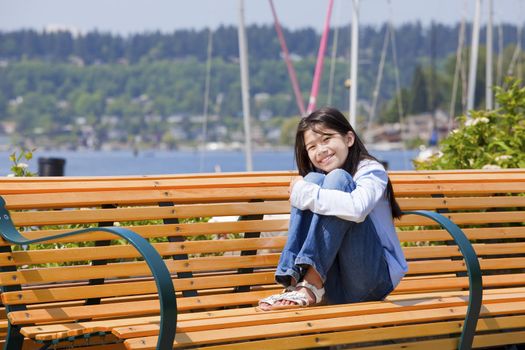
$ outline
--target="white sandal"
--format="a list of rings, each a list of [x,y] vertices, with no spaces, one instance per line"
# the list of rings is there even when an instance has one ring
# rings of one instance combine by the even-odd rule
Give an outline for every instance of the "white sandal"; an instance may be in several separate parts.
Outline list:
[[[288,309],[302,307],[306,307],[312,305],[321,303],[322,300],[325,293],[325,288],[318,288],[311,284],[305,281],[302,281],[295,286],[294,288],[303,287],[311,291],[315,298],[315,303],[309,303],[308,299],[308,295],[303,292],[300,292],[296,290],[291,291],[286,291],[282,293],[272,295],[259,301],[259,309],[265,311],[283,309]],[[273,305],[279,301],[289,301],[295,303],[292,305]],[[270,308],[266,309],[260,307],[262,303],[270,305]],[[285,289],[289,290],[289,288]]]

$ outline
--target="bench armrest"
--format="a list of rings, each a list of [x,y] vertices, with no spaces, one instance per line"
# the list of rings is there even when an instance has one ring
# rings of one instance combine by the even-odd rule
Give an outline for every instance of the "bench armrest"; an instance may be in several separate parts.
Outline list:
[[[471,349],[482,302],[482,275],[477,255],[472,245],[462,230],[448,218],[436,212],[421,210],[416,211],[411,211],[403,212],[404,215],[411,214],[423,216],[433,220],[441,225],[452,237],[463,255],[466,264],[469,281],[469,301],[466,315],[462,331],[459,342],[458,349],[462,350]]]
[[[30,240],[19,233],[12,221],[8,211],[5,207],[5,201],[0,195],[0,235],[3,239],[12,244],[21,245],[32,244],[94,231],[102,231],[111,233],[124,239],[132,245],[141,254],[151,271],[157,287],[160,305],[160,332],[157,345],[157,349],[172,349],[175,335],[177,317],[177,309],[175,291],[170,273],[160,255],[147,240],[131,230],[119,227],[102,227],[82,229],[47,237]]]

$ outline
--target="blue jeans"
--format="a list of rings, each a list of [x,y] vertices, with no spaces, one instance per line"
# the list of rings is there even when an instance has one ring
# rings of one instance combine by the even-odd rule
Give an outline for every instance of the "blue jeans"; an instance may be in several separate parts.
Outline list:
[[[308,210],[302,210],[292,207],[289,225],[288,239],[281,255],[275,276],[277,282],[286,286],[290,285],[292,276],[296,281],[301,281],[309,266],[313,267],[318,273],[323,281],[328,302],[333,304],[378,300],[384,299],[393,289],[387,263],[384,256],[384,250],[371,219],[367,217],[364,222],[358,223],[341,219],[337,217],[316,214]],[[341,169],[336,169],[325,175],[318,173],[310,173],[305,177],[306,181],[315,183],[326,189],[332,189],[351,192],[357,187],[349,173]]]

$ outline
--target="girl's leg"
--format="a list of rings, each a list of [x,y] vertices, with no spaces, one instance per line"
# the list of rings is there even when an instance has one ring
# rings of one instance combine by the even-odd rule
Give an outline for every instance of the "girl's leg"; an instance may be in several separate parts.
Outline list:
[[[393,290],[387,263],[384,256],[384,249],[369,216],[364,222],[357,224],[351,229],[346,234],[338,254],[328,273],[325,285],[327,299],[332,303],[344,303],[366,301],[381,300]]]
[[[296,260],[297,265],[313,268],[325,285],[328,300],[333,303],[342,303],[381,299],[392,290],[392,286],[386,262],[382,245],[370,217],[361,223],[346,221],[333,216],[323,216],[314,214],[312,218],[309,231]],[[356,186],[351,176],[346,171],[339,169],[330,172],[325,178],[321,188],[341,190],[347,192],[353,191]]]
[[[295,264],[297,256],[303,245],[310,227],[313,215],[313,214],[310,210],[303,211],[296,208],[292,207],[290,216],[287,242],[280,257],[275,276],[277,282],[286,287],[300,280],[305,271],[302,271],[300,267]],[[309,173],[304,179],[307,181],[320,185],[324,182],[325,175],[318,173]]]

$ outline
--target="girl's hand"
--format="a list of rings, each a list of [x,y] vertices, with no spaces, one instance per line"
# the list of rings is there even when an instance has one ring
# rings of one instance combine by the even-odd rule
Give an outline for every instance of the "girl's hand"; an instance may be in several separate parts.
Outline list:
[[[290,195],[291,195],[293,188],[296,182],[297,182],[304,179],[303,178],[302,176],[297,176],[293,178],[292,179],[289,186],[288,193]]]

